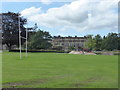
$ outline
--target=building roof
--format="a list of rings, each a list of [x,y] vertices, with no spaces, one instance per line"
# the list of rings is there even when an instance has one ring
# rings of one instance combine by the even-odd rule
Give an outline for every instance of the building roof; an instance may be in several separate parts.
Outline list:
[[[74,36],[76,37],[69,36],[67,37],[55,36],[52,38],[59,39],[66,39],[64,38],[73,39],[86,39],[85,35],[84,37],[80,37]]]

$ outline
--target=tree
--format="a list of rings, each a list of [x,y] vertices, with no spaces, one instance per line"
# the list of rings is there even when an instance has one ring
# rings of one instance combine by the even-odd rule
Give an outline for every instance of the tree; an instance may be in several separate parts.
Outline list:
[[[105,43],[106,43],[105,46],[106,51],[107,50],[111,50],[118,49],[118,41],[119,39],[118,34],[114,33],[109,33],[106,38]]]
[[[99,51],[100,49],[101,51],[102,39],[102,38],[98,33],[94,38],[95,45],[94,46],[95,50]]]
[[[14,45],[19,46],[19,27],[18,18],[20,18],[20,24],[21,32],[21,36],[25,37],[26,33],[25,35],[25,29],[24,24],[26,24],[27,20],[24,18],[18,16],[21,14],[17,13],[10,12],[6,13],[3,13],[2,16],[2,24],[3,22],[2,27],[2,40],[3,38],[2,43],[5,44],[6,44],[10,51],[13,44]],[[23,44],[25,40],[24,39],[20,40],[22,41],[22,45]]]
[[[120,50],[120,34],[114,33],[110,33],[106,36],[105,36],[102,38],[99,34],[94,37],[92,35],[88,35],[86,36],[87,38],[87,42],[85,43],[86,47],[87,48],[91,48],[91,50],[110,50],[108,51],[116,50]]]
[[[71,50],[75,50],[75,47],[74,46],[70,46],[69,48],[68,46],[68,50],[73,51]]]
[[[118,50],[120,50],[120,32],[118,35]]]
[[[45,31],[39,30],[33,35],[32,35],[28,41],[28,48],[31,49],[47,49],[51,47],[51,43],[50,42],[52,38],[53,37],[49,34],[50,33]]]
[[[91,51],[94,47],[94,43],[95,44],[93,37],[93,35],[86,35],[87,41],[85,44],[85,48],[89,48]]]
[[[104,35],[101,43],[101,50],[105,50],[106,48],[106,40],[107,40],[105,36]]]

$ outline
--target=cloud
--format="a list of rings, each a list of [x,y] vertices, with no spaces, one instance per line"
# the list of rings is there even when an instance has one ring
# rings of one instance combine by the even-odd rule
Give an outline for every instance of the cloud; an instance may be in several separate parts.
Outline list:
[[[46,5],[53,3],[51,2],[55,2],[55,0],[2,0],[2,2],[41,2],[43,4],[48,4]],[[59,0],[56,2],[61,2]]]
[[[20,12],[22,16],[29,17],[33,16],[41,12],[41,6],[40,8],[30,7],[31,8],[27,8]]]
[[[44,4],[51,4],[53,2],[69,2],[78,1],[76,0],[0,0],[3,2],[40,2]]]
[[[52,1],[50,0],[40,0],[41,3],[46,4],[47,4],[47,5],[52,3]]]
[[[60,7],[54,8],[49,8],[45,13],[41,12],[41,8],[37,8],[33,7],[29,8],[26,9],[21,12],[23,16],[27,16],[29,20],[33,22],[37,22],[40,25],[52,28],[59,28],[59,30],[63,31],[71,29],[81,32],[91,30],[105,30],[103,29],[112,30],[117,30],[117,24],[118,16],[116,10],[117,12],[117,4],[118,0],[113,0],[115,1],[110,0],[102,1],[102,0],[100,1],[96,0],[92,0],[92,2],[89,2],[89,0],[79,0],[77,1],[71,2],[70,4],[66,4]],[[33,11],[35,12],[30,12]]]

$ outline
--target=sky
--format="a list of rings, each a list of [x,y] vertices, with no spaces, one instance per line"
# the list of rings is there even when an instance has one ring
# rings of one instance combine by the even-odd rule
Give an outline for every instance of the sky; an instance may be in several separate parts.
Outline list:
[[[60,35],[63,36],[84,36],[89,34],[93,34],[94,35],[99,34],[103,36],[109,34],[107,33],[116,32],[117,34],[118,30],[118,0],[70,0],[72,1],[68,0],[66,2],[61,0],[56,1],[43,0],[34,2],[30,0],[29,1],[29,2],[26,0],[25,2],[22,0],[6,0],[2,2],[2,12],[4,13],[9,11],[12,12],[20,12],[22,17],[26,18],[28,19],[28,23],[27,27],[34,27],[34,24],[37,23],[39,29],[50,32],[51,35],[54,36]]]

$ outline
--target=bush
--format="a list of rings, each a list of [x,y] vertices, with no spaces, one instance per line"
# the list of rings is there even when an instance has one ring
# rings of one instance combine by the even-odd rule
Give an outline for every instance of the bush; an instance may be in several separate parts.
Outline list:
[[[61,50],[28,50],[28,52],[30,52],[35,53],[33,52],[37,53],[35,52],[41,53],[39,52],[52,53],[69,53]],[[9,50],[9,52],[20,52],[20,50]],[[21,52],[26,52],[26,50],[21,50]]]

